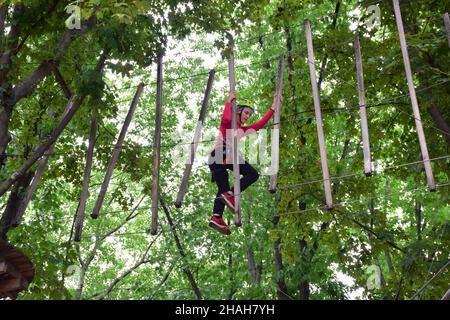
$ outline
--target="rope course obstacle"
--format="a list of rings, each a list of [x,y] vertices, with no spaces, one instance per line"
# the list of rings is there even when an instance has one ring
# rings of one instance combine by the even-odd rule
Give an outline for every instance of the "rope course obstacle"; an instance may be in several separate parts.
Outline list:
[[[35,190],[59,136],[82,103],[86,96],[79,97],[73,96],[68,88],[63,85],[63,91],[68,100],[68,104],[54,133],[35,153],[28,161],[0,185],[0,196],[4,194],[18,179],[26,173],[37,160],[41,159],[40,166],[13,222],[14,226],[18,226]],[[307,19],[304,23],[307,48],[307,58],[310,76],[321,161],[322,179],[296,184],[291,187],[318,182],[323,182],[325,198],[325,207],[311,208],[307,210],[333,209],[337,206],[350,203],[346,202],[334,204],[332,195],[331,180],[359,174],[354,173],[338,177],[330,177],[320,101],[320,93],[316,76],[316,68],[311,21]],[[9,297],[14,299],[21,290],[25,290],[34,277],[34,269],[32,263],[20,251],[4,241],[0,239],[0,298]],[[408,88],[422,157],[422,161],[414,162],[423,164],[427,180],[428,190],[433,191],[444,185],[436,185],[431,165],[431,160],[429,155],[417,98],[402,19],[399,1],[393,0],[396,21]],[[160,175],[163,90],[163,57],[160,52],[157,59],[156,104],[155,128],[153,144],[153,179],[151,203],[151,235],[158,235],[158,211],[160,199],[159,186]],[[367,116],[367,109],[371,107],[366,104],[364,77],[361,53],[361,43],[359,37],[354,37],[355,63],[356,68],[364,162],[364,174],[369,178],[373,173]],[[113,148],[111,157],[91,216],[94,220],[99,216],[109,184],[123,146],[124,139],[145,85],[141,82],[138,86],[116,143]],[[189,154],[175,204],[175,208],[181,208],[188,184],[200,139],[216,72],[216,69],[210,70],[201,108],[191,145]],[[75,241],[81,241],[90,178],[97,131],[97,110],[93,109],[91,116],[91,126],[88,151],[86,155],[86,164],[80,200],[75,219]],[[268,190],[272,193],[287,186],[277,186],[277,172],[279,161],[280,100],[282,90],[284,63],[285,56],[281,55],[279,59],[276,89],[276,99],[272,146],[272,170]],[[235,225],[241,227],[241,192],[239,166],[239,147],[236,123],[236,100],[232,104],[233,115],[232,128],[232,148],[235,206]],[[234,48],[230,44],[230,54],[228,60],[228,72],[230,92],[236,91]],[[109,50],[104,50],[97,66],[97,72],[102,70]],[[447,12],[443,17],[447,32],[450,47],[450,20]],[[56,66],[54,72],[59,83],[64,82]],[[278,213],[278,216],[295,213],[296,212]]]

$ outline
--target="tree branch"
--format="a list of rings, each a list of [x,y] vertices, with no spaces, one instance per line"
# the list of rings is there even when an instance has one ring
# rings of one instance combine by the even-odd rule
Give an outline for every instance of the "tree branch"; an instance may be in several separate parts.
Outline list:
[[[67,111],[65,116],[63,116],[58,125],[49,138],[40,145],[32,156],[16,171],[5,181],[0,185],[0,196],[2,196],[11,186],[16,181],[28,171],[31,167],[47,150],[52,144],[56,142],[62,132],[73,117],[76,112],[80,107],[82,103],[86,97],[86,95],[80,96],[82,97],[72,96],[66,108]],[[103,69],[105,63],[106,57],[109,54],[110,50],[106,48],[102,54],[96,67],[96,71],[99,72]]]
[[[130,214],[126,217],[125,221],[102,236],[98,238],[100,239],[98,240],[102,241],[116,232],[120,229],[127,223],[136,217],[139,213],[135,214],[134,213],[139,207],[146,195],[144,195],[139,202],[133,209]]]
[[[31,26],[30,30],[22,39],[20,43],[14,50],[13,55],[17,55],[20,51],[24,44],[31,34],[32,31],[46,18],[54,11],[56,7],[60,0],[55,0],[47,11]]]
[[[136,269],[143,265],[143,264],[151,262],[153,260],[146,260],[146,257],[150,249],[162,233],[162,231],[161,230],[158,234],[148,246],[141,258],[141,259],[136,262],[133,266],[121,274],[118,278],[114,279],[103,294],[99,298],[99,300],[104,300],[112,291],[117,284],[129,275]]]
[[[386,240],[382,238],[374,231],[370,228],[366,226],[358,221],[352,218],[350,218],[346,216],[346,212],[341,211],[337,209],[333,209],[337,212],[342,214],[342,218],[343,217],[351,221],[367,232],[371,234],[377,238],[377,239],[386,243],[392,247],[396,249],[401,252],[405,253],[404,249],[403,249],[399,247],[394,243],[388,240]]]
[[[434,103],[430,103],[428,107],[428,111],[434,121],[436,125],[441,131],[441,133],[446,141],[448,146],[450,147],[450,125],[447,123],[442,114]]]
[[[51,66],[52,68],[52,72],[54,73],[56,81],[59,83],[67,99],[70,99],[72,95],[72,94],[68,86],[54,61],[51,62],[53,62]]]
[[[164,211],[171,230],[173,235],[180,255],[183,261],[184,266],[182,267],[183,271],[187,277],[191,285],[192,289],[198,300],[202,300],[202,295],[199,288],[190,270],[187,265],[186,259],[186,255],[181,245],[181,243],[177,234],[177,232],[172,220],[168,209],[161,195],[159,200]]]
[[[73,35],[81,35],[90,31],[97,21],[96,14],[99,6],[95,6],[93,13],[80,30],[71,30],[69,29],[65,31],[56,47],[56,52],[53,58],[43,62],[37,68],[30,76],[14,87],[12,88],[11,93],[4,103],[11,108],[21,99],[31,95],[34,91],[37,85],[42,81],[53,71],[52,66],[53,61],[57,64],[64,55],[71,43]]]
[[[173,263],[170,267],[169,269],[158,285],[158,289],[151,295],[149,296],[148,300],[152,300],[156,294],[157,294],[164,284],[168,279],[171,273],[175,266],[175,263]]]

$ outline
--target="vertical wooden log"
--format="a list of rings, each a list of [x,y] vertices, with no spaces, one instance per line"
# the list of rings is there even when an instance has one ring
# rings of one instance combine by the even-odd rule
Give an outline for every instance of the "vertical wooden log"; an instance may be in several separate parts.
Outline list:
[[[83,182],[81,195],[79,204],[75,220],[75,232],[74,241],[78,242],[81,241],[81,237],[84,219],[85,213],[85,209],[88,196],[89,185],[95,145],[97,132],[97,107],[93,106],[91,117],[91,123],[88,150],[86,156],[86,162]]]
[[[238,135],[236,123],[237,121],[237,103],[235,99],[232,102],[232,157],[233,165],[234,187],[235,213],[235,223],[238,227],[242,225],[241,218],[240,192],[241,193],[240,183],[239,152]],[[234,56],[234,49],[232,46],[228,63],[229,71],[229,76],[230,92],[236,91],[235,71]]]
[[[443,17],[444,19],[444,21],[447,33],[449,48],[450,46],[450,21],[449,14],[450,13],[446,12]]]
[[[178,209],[182,206],[182,202],[186,191],[187,185],[192,168],[194,161],[197,148],[207,108],[215,74],[215,69],[210,70],[209,76],[201,109],[194,135],[193,141],[191,145],[190,155],[188,157],[182,181],[177,197],[175,205]]]
[[[307,45],[308,55],[308,62],[309,66],[311,83],[313,95],[316,120],[319,143],[320,152],[322,169],[324,182],[324,187],[326,200],[326,204],[328,209],[332,209],[333,207],[330,179],[328,167],[325,140],[323,130],[323,124],[320,107],[320,100],[317,81],[314,60],[314,50],[313,46],[311,28],[311,24],[309,20],[305,20],[305,29]]]
[[[435,191],[436,187],[433,175],[429,156],[425,137],[422,125],[418,102],[417,99],[413,80],[411,67],[408,52],[404,31],[400,7],[398,0],[393,0],[395,15],[400,41],[401,48],[404,64],[411,100],[415,121],[417,131],[419,139],[420,148],[427,178],[428,187],[430,191]]]
[[[278,75],[276,87],[276,93],[274,121],[274,127],[272,133],[271,163],[271,173],[269,187],[269,192],[275,193],[277,189],[277,174],[279,166],[279,142],[280,120],[280,106],[282,90],[283,79],[284,61],[284,56],[280,56],[279,60],[278,71]]]
[[[157,234],[158,206],[159,200],[159,189],[160,167],[160,158],[161,136],[162,108],[162,97],[163,75],[162,54],[160,53],[157,59],[157,79],[156,102],[155,127],[154,145],[153,149],[154,151],[153,174],[152,200],[151,209],[152,213],[151,230],[152,236]]]
[[[123,142],[130,123],[132,119],[135,109],[139,101],[140,96],[143,90],[144,84],[140,83],[137,88],[136,92],[130,106],[128,113],[126,117],[117,141],[115,145],[113,150],[112,155],[108,164],[107,170],[98,196],[93,210],[90,216],[95,219],[98,217],[101,208],[112,176],[113,171],[119,158],[122,147]]]
[[[358,85],[359,100],[361,121],[361,128],[363,141],[364,163],[365,176],[372,176],[371,157],[367,118],[366,110],[365,89],[363,70],[361,54],[360,42],[359,37],[354,37],[354,43],[356,62]]]

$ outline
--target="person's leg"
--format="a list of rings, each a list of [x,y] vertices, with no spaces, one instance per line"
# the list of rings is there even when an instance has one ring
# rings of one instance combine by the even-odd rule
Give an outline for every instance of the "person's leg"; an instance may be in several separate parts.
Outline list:
[[[247,188],[252,184],[257,181],[259,177],[259,174],[246,160],[244,164],[240,164],[240,174],[243,175],[243,176],[240,181],[241,188],[241,192],[245,190]]]
[[[218,191],[214,203],[213,213],[223,214],[224,209],[225,205],[220,199],[220,195],[225,192],[229,191],[230,189],[228,178],[228,173],[225,165],[213,163],[209,167],[212,173],[213,178],[216,183],[218,187]]]
[[[225,165],[213,163],[213,164],[209,166],[212,173],[213,180],[215,181],[218,187],[218,192],[214,201],[213,215],[209,222],[209,226],[214,229],[225,235],[230,235],[231,233],[229,226],[223,221],[222,216],[224,211],[225,205],[221,200],[221,195],[229,190],[228,174]]]
[[[213,213],[216,214],[222,215],[224,211],[225,205],[221,200],[220,197],[221,194],[222,193],[218,192],[214,201]]]

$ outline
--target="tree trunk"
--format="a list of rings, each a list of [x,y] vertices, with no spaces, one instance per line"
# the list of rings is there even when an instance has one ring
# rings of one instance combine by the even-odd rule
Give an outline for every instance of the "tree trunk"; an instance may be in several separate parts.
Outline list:
[[[303,279],[301,280],[298,288],[300,293],[299,299],[302,300],[309,300],[310,292],[310,285],[309,281],[302,277]],[[307,242],[303,239],[301,240],[300,241],[300,248],[301,260],[305,266],[308,264],[307,249]],[[302,270],[302,274],[306,277],[310,274],[308,270]]]
[[[326,53],[322,61],[320,72],[319,74],[318,87],[319,92],[321,91],[321,87],[324,77],[324,73],[326,69],[328,62],[328,53]],[[340,10],[341,2],[340,0],[336,3],[335,10],[333,20],[331,27],[332,30],[336,29],[338,15]]]
[[[292,40],[290,28],[289,26],[285,26],[284,31],[286,35],[286,46],[288,53],[288,71],[289,69],[288,76],[288,80],[291,88],[291,92],[294,105],[296,105],[296,90],[294,80],[293,78],[295,73],[294,72],[294,64],[292,54]]]
[[[232,267],[233,267],[233,258],[231,252],[228,256],[228,266],[230,274],[230,279],[231,287],[227,297],[227,300],[232,300],[235,293],[236,293],[236,289],[234,285],[234,275]]]
[[[76,291],[75,299],[77,300],[81,300],[81,297],[83,292],[85,279],[86,271],[88,271],[84,268],[81,268],[80,277],[78,285]]]
[[[11,141],[11,137],[8,131],[10,116],[11,118],[11,113],[10,109],[3,107],[5,106],[0,106],[0,167],[1,169],[4,165],[6,158],[5,154],[6,152],[6,147],[9,143]]]
[[[15,48],[17,47],[21,30],[18,24],[18,20],[23,13],[25,7],[23,3],[18,3],[14,5],[11,19],[10,20],[10,30],[7,39],[3,42],[10,44],[2,50],[0,58],[0,63],[2,66],[0,69],[0,87],[4,87],[2,88],[6,90],[5,85],[6,79],[11,67],[12,60],[11,59]],[[6,12],[5,16],[8,14]]]
[[[417,235],[417,239],[418,241],[422,240],[422,215],[421,204],[416,199],[415,206],[415,213],[416,221]]]
[[[433,101],[424,101],[428,107],[427,108],[428,113],[430,114],[436,126],[441,132],[448,146],[450,147],[450,126],[436,105]],[[446,69],[439,66],[433,57],[428,51],[422,52],[424,54],[419,54],[417,50],[412,45],[410,52],[411,57],[415,59],[419,59],[421,63],[426,63],[435,69],[439,69],[443,74],[447,73]],[[418,29],[417,18],[415,15],[408,16],[404,13],[402,17],[405,30],[406,33],[412,35],[417,35],[419,31]],[[423,68],[416,73],[419,79],[421,84],[423,83],[426,87],[430,85],[430,74],[425,67]],[[407,22],[407,18],[411,17],[412,21],[409,25]]]
[[[5,23],[8,11],[8,8],[9,4],[7,3],[3,3],[0,7],[0,52],[3,52],[3,39],[5,28]]]
[[[250,247],[247,252],[247,257],[250,274],[252,275],[252,286],[254,286],[254,287],[259,285],[261,280],[262,266],[262,262],[258,265],[256,265],[253,249]]]
[[[273,243],[274,256],[275,268],[276,272],[275,274],[276,278],[277,290],[278,300],[292,300],[288,292],[288,290],[283,272],[284,272],[282,255],[280,247],[281,245],[281,236],[278,236],[277,240]],[[274,230],[277,230],[280,218],[276,213],[276,207],[275,208],[275,214],[272,220]],[[277,205],[280,199],[278,195],[275,200],[276,202],[275,207]]]
[[[390,273],[395,273],[395,269],[392,261],[391,254],[390,256],[389,252],[385,252],[385,255],[388,267]]]
[[[9,196],[6,207],[4,211],[0,220],[0,239],[7,240],[6,234],[12,226],[18,210],[26,189],[29,185],[33,176],[33,172],[30,172],[18,179],[10,193]]]
[[[274,243],[274,256],[276,273],[277,281],[277,291],[278,299],[281,300],[291,300],[291,299],[288,293],[288,289],[286,284],[285,281],[283,273],[283,263],[282,256],[280,248],[281,241],[281,237],[279,237]]]
[[[257,267],[256,262],[254,257],[254,253],[251,243],[247,251],[247,258],[249,271],[252,277],[252,286],[257,286],[260,284],[262,271],[262,261],[258,265]],[[246,221],[246,222],[249,226],[251,222],[251,210],[248,210],[248,213]],[[250,194],[250,198],[251,202],[253,200],[251,195]]]
[[[434,103],[430,103],[427,110],[436,124],[437,128],[441,130],[441,134],[446,141],[449,148],[450,146],[450,125],[447,123],[442,114]]]

